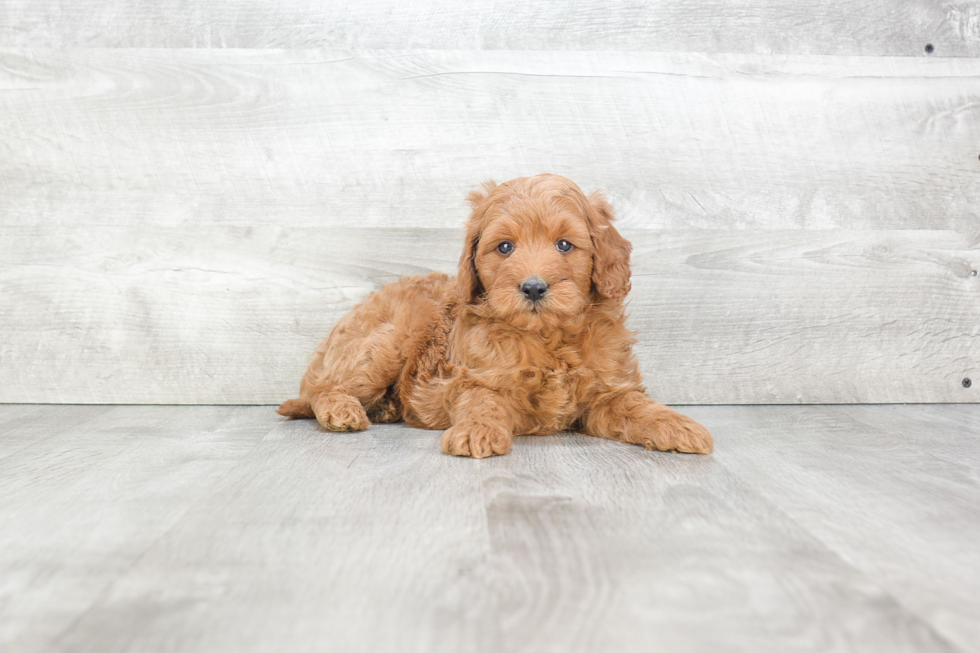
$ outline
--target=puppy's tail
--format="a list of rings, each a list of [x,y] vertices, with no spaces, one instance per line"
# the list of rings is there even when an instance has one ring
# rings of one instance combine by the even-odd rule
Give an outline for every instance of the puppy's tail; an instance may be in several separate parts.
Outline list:
[[[303,398],[291,399],[283,402],[277,410],[277,414],[293,418],[311,418],[315,417],[311,404]]]

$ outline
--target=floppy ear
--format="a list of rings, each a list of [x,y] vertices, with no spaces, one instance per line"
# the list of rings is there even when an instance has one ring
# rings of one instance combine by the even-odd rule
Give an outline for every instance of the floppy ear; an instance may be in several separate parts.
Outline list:
[[[630,254],[632,246],[612,225],[613,215],[612,208],[601,192],[597,191],[589,195],[586,211],[586,216],[594,249],[592,279],[593,286],[600,295],[610,299],[623,299],[631,289],[630,274]]]
[[[475,257],[481,233],[485,224],[485,217],[487,206],[486,200],[489,193],[496,185],[495,181],[489,180],[482,185],[483,191],[476,190],[468,194],[467,201],[472,206],[472,212],[466,224],[466,236],[458,267],[458,275],[457,280],[459,291],[467,303],[473,303],[484,291],[475,264]]]

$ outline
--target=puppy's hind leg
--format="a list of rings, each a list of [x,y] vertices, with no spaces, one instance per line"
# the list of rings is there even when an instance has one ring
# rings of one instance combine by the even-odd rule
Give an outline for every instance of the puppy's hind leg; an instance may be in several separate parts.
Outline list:
[[[305,388],[301,398],[286,400],[276,411],[281,415],[293,418],[315,418],[324,429],[332,431],[354,431],[368,429],[369,422],[365,411],[358,400],[341,388],[334,386],[320,386],[315,388]]]
[[[310,408],[319,423],[324,429],[337,432],[366,430],[370,424],[365,410],[358,399],[341,387],[326,383],[317,387],[311,388],[309,393],[305,392],[302,395],[310,397]]]
[[[360,431],[370,427],[369,414],[381,421],[396,421],[400,416],[400,407],[392,387],[404,364],[402,345],[408,337],[406,325],[402,323],[396,300],[400,296],[397,282],[373,294],[343,317],[319,345],[301,382],[299,398],[285,403],[280,407],[280,414],[303,417],[315,417],[324,429],[332,431]]]

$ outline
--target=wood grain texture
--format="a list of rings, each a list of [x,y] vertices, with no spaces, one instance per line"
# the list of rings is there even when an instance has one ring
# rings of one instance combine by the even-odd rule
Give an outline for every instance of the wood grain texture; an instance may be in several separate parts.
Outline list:
[[[45,406],[43,417],[15,425],[0,434],[0,579],[0,649],[12,651],[60,651],[57,636],[87,612],[118,576],[144,556],[150,546],[173,527],[229,467],[270,430],[269,420],[257,419],[266,409],[217,407],[179,409],[132,407],[121,408]]]
[[[0,412],[0,431],[3,435],[3,445],[0,449],[0,461],[38,442],[38,428],[50,430],[53,407],[49,405],[25,404],[19,406],[7,405]],[[104,406],[89,405],[87,406],[77,406],[71,413],[71,427],[81,427],[91,420],[100,418],[110,409]]]
[[[960,380],[977,377],[979,236],[980,60],[616,52],[133,50],[5,49],[0,55],[0,171],[0,401],[253,403],[290,397],[308,354],[339,316],[370,291],[401,274],[454,269],[465,193],[483,180],[549,171],[567,174],[587,189],[605,188],[637,250],[632,316],[642,338],[638,351],[653,395],[666,402],[737,403],[977,401]]]
[[[309,354],[337,319],[368,293],[400,275],[455,269],[462,236],[460,230],[303,228],[219,226],[194,228],[147,225],[126,227],[63,226],[53,231],[41,226],[0,228],[0,328],[7,336],[0,345],[0,402],[276,403],[295,394]],[[962,378],[980,379],[980,278],[970,275],[980,262],[979,242],[948,231],[672,231],[624,230],[634,244],[634,277],[629,309],[631,327],[638,331],[637,352],[651,395],[668,403],[805,403],[976,402],[978,384],[964,389]]]
[[[489,576],[489,545],[479,478],[471,466],[439,453],[436,433],[407,429],[376,430],[328,438],[309,422],[284,422],[268,407],[248,410],[254,425],[262,425],[269,435],[251,446],[247,458],[211,485],[179,523],[160,535],[139,561],[105,588],[94,605],[62,632],[47,651],[233,651],[283,649],[302,651],[496,651],[499,634]]]
[[[980,581],[974,562],[978,528],[979,406],[810,406],[696,407],[688,411],[716,433],[717,449],[710,457],[673,455],[576,435],[518,438],[511,455],[479,461],[441,455],[437,432],[381,424],[359,434],[325,434],[311,421],[283,421],[268,407],[48,407],[39,421],[30,407],[0,406],[0,424],[23,421],[13,454],[0,461],[0,648],[23,653],[94,651],[406,651],[704,652],[712,651],[975,651]],[[3,429],[0,452],[11,446]]]
[[[769,501],[768,494],[754,492],[724,467],[724,452],[713,458],[643,456],[628,446],[611,447],[583,435],[560,438],[528,438],[518,441],[510,455],[483,470],[501,621],[509,649],[552,652],[619,651],[778,651],[956,650],[928,621],[887,594],[873,574],[863,575],[806,530],[810,524],[793,521]],[[960,626],[973,611],[958,615]],[[962,539],[955,546],[966,555]],[[762,414],[768,407],[753,407]]]
[[[980,610],[975,599],[980,582],[975,550],[959,543],[980,541],[980,419],[975,406],[848,407],[828,406],[811,409],[765,407],[756,413],[728,407],[691,408],[691,414],[715,426],[723,465],[741,481],[806,529],[847,563],[872,577],[905,608],[925,617],[942,636],[965,650],[975,650],[980,638]]]
[[[486,178],[504,179],[547,171],[568,175],[587,189],[606,189],[625,226],[649,228],[783,228],[954,229],[974,234],[979,226],[980,60],[879,57],[781,57],[655,53],[419,51],[388,52],[157,50],[7,50],[0,57],[0,164],[0,215],[5,224],[132,223],[437,227],[457,226],[464,213],[464,195]]]
[[[531,3],[514,0],[428,0],[408,3],[389,0],[310,2],[306,0],[240,0],[189,4],[168,0],[149,6],[130,0],[62,0],[41,4],[7,0],[2,8],[0,43],[19,46],[80,47],[325,48],[519,49],[526,50],[630,50],[803,54],[924,55],[927,42],[935,45],[931,56],[977,56],[980,52],[980,7],[968,0],[938,3],[925,0],[851,2],[828,0],[801,3],[790,0],[743,2],[736,0],[656,0],[649,2],[578,0],[562,3]]]

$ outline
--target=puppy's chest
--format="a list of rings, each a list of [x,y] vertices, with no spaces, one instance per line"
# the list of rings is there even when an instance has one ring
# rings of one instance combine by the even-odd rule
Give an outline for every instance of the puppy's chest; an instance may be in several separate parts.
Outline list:
[[[517,412],[528,419],[522,427],[526,433],[547,433],[566,428],[579,416],[595,382],[596,374],[589,367],[580,346],[576,343],[525,333],[501,333],[471,332],[454,342],[447,357],[447,365],[438,376],[444,379],[455,378],[462,373],[504,394]]]
[[[594,376],[573,350],[564,355],[560,351],[551,357],[539,359],[538,365],[525,367],[519,371],[519,377],[514,380],[515,397],[525,420],[521,430],[528,434],[550,433],[569,428],[580,415]]]
[[[581,357],[572,350],[535,357],[530,364],[516,364],[512,369],[519,372],[515,380],[515,384],[525,391],[530,393],[553,392],[563,388],[572,391],[581,381],[585,377],[590,376],[589,372],[582,362]]]

